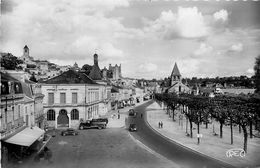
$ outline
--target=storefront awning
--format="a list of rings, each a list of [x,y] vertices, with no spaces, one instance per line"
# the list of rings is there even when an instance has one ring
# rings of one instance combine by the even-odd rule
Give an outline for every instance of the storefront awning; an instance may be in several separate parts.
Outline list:
[[[5,140],[5,142],[14,144],[24,146],[31,146],[40,136],[44,134],[45,131],[36,126],[32,127],[28,127],[23,130],[20,132],[9,138]]]

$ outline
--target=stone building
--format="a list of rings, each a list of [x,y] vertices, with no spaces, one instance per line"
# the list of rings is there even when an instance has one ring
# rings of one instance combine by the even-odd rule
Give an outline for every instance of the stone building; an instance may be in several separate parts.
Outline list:
[[[60,128],[65,127],[72,127],[77,128],[82,120],[83,121],[94,118],[97,118],[101,115],[107,113],[107,108],[106,103],[108,100],[108,88],[106,85],[98,84],[89,77],[83,73],[72,70],[68,70],[70,71],[65,72],[60,75],[46,81],[42,83],[42,91],[45,96],[43,103],[44,105],[44,111],[47,115],[47,119],[48,127]]]
[[[172,92],[181,93],[183,92],[188,93],[190,92],[190,88],[184,84],[182,82],[182,78],[180,72],[178,68],[177,63],[175,63],[174,67],[171,74],[171,86],[165,90],[167,91],[165,92]]]
[[[37,107],[41,108],[40,104],[43,97],[43,95],[39,96],[36,101],[31,87],[24,82],[12,77],[9,73],[5,72],[0,72],[1,80],[1,99],[0,108],[1,112],[0,117],[0,124],[1,142],[0,146],[2,146],[1,151],[1,159],[3,164],[7,164],[9,160],[15,156],[20,156],[22,151],[24,147],[29,147],[34,146],[37,150],[38,143],[41,137],[44,133],[44,131],[35,125],[36,117],[35,119],[36,114],[35,103],[38,100]],[[30,94],[30,96],[27,95]]]

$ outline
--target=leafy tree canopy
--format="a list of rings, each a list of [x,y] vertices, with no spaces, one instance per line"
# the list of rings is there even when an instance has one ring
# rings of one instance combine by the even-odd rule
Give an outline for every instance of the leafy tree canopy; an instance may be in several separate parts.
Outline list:
[[[23,61],[19,59],[15,56],[14,56],[10,53],[1,53],[1,67],[3,67],[8,70],[14,70],[16,69],[18,64],[22,64],[23,62]]]

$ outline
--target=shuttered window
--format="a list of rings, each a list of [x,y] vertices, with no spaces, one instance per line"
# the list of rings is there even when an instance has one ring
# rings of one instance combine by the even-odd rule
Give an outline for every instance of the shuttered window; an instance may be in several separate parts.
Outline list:
[[[54,93],[48,93],[48,103],[49,105],[54,104]]]
[[[60,93],[60,103],[62,104],[66,104],[66,93]]]
[[[77,93],[72,93],[72,104],[77,104],[78,103],[77,100],[78,96],[77,98]]]

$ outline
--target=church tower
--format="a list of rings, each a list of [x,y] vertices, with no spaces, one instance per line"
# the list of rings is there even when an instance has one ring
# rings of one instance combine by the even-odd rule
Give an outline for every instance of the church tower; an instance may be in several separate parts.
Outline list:
[[[98,67],[98,56],[95,52],[94,57],[94,65],[97,65]]]
[[[29,49],[27,45],[26,44],[23,50],[23,56],[25,57],[29,57]]]
[[[94,80],[101,80],[102,78],[101,71],[98,65],[98,55],[95,53],[93,57],[94,57],[94,64],[91,71],[89,75],[90,78]]]
[[[181,75],[178,68],[176,61],[175,64],[171,74],[171,86],[175,83],[179,81],[181,82]]]

